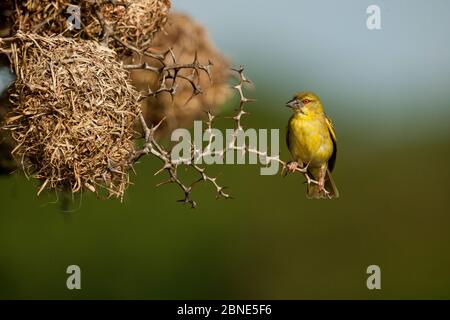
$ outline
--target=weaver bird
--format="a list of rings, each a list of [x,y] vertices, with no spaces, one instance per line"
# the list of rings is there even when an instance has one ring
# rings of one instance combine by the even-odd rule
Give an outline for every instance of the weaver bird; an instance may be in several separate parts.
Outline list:
[[[307,188],[307,197],[312,199],[331,198],[337,198],[339,193],[333,181],[331,173],[335,165],[337,150],[336,137],[331,120],[325,115],[322,104],[318,96],[311,92],[299,92],[285,105],[293,110],[293,114],[289,120],[286,138],[288,148],[294,161],[290,162],[287,166],[288,170],[293,172],[299,167],[307,169],[307,173],[313,181],[308,181]]]

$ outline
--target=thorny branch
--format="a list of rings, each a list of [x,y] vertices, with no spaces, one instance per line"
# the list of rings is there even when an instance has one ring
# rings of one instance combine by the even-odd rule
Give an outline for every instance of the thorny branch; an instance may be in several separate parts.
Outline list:
[[[210,61],[205,65],[201,64],[196,52],[192,63],[188,64],[179,64],[172,49],[171,48],[162,53],[154,53],[149,51],[151,44],[143,47],[137,47],[121,39],[112,33],[112,28],[104,18],[98,5],[97,4],[96,15],[102,29],[103,40],[103,44],[107,45],[110,37],[126,48],[137,54],[140,61],[144,57],[152,58],[159,62],[159,67],[153,66],[147,62],[136,64],[128,64],[122,66],[128,70],[135,70],[139,69],[153,72],[159,75],[161,79],[160,88],[153,92],[149,87],[145,94],[142,94],[142,98],[149,96],[156,96],[163,92],[169,93],[173,99],[177,89],[177,78],[187,81],[191,85],[193,92],[192,96],[188,99],[187,103],[197,95],[202,93],[200,86],[200,72],[205,72],[211,81],[211,74],[212,62]],[[178,73],[183,69],[191,69],[193,74],[186,76]],[[171,63],[165,62],[169,59]],[[171,83],[168,85],[169,79]]]
[[[153,91],[149,88],[143,95],[144,99],[147,96],[156,96],[163,92],[169,93],[173,98],[177,90],[177,79],[181,79],[188,82],[192,88],[192,96],[188,99],[187,103],[195,96],[203,93],[200,84],[200,73],[203,72],[207,74],[210,80],[212,79],[211,73],[211,69],[213,65],[210,60],[206,65],[200,63],[197,54],[195,54],[193,62],[188,64],[179,64],[171,48],[161,54],[156,54],[145,51],[138,50],[137,53],[158,60],[160,67],[151,66],[147,61],[139,64],[124,65],[124,69],[133,70],[139,69],[154,72],[160,76],[161,80],[159,88],[155,91]],[[180,70],[187,69],[192,70],[192,73],[188,76],[180,74]],[[166,62],[169,56],[171,63]]]
[[[196,53],[192,63],[186,64],[179,64],[172,50],[170,49],[160,54],[151,53],[126,45],[140,55],[146,56],[155,59],[159,62],[160,67],[155,67],[146,62],[140,64],[128,65],[122,66],[126,69],[131,70],[141,69],[156,73],[160,76],[160,81],[159,88],[153,91],[149,88],[147,92],[141,94],[143,98],[150,96],[156,96],[164,92],[169,93],[173,99],[176,93],[178,79],[188,81],[192,88],[192,95],[187,102],[197,95],[203,93],[200,87],[200,73],[205,72],[211,80],[211,70],[212,64],[209,60],[207,65],[201,64]],[[189,185],[183,183],[178,177],[178,169],[181,164],[171,157],[170,151],[166,151],[162,145],[155,139],[155,133],[164,120],[163,118],[156,126],[148,127],[142,112],[139,117],[140,124],[143,132],[144,144],[142,148],[134,153],[129,161],[131,165],[140,159],[144,155],[152,154],[161,160],[163,164],[162,168],[155,173],[156,176],[164,171],[168,173],[169,178],[156,186],[161,186],[167,184],[176,184],[182,191],[185,197],[178,202],[189,203],[193,209],[198,205],[192,198],[191,194],[195,185],[203,181],[208,182],[214,187],[217,193],[217,197],[222,197],[227,199],[232,197],[224,191],[226,187],[220,186],[216,180],[218,178],[207,175],[205,168],[200,167],[192,161],[189,165],[200,177]],[[182,75],[178,72],[183,69],[191,69],[192,73],[188,76]],[[170,60],[170,64],[165,61]]]
[[[219,185],[216,177],[211,177],[206,173],[206,169],[195,163],[197,159],[210,155],[213,156],[218,155],[222,158],[230,151],[237,151],[257,154],[260,158],[262,162],[268,165],[272,161],[276,161],[282,166],[283,170],[287,167],[288,163],[281,160],[278,155],[269,157],[268,153],[252,148],[246,144],[238,145],[237,137],[239,131],[243,131],[242,117],[249,114],[245,109],[246,104],[256,101],[253,99],[247,98],[244,93],[244,85],[251,82],[246,77],[244,73],[244,69],[242,66],[238,69],[231,69],[239,75],[239,83],[233,87],[239,93],[239,105],[234,115],[229,117],[234,121],[235,125],[231,141],[224,149],[211,151],[211,146],[215,135],[210,134],[208,144],[202,153],[192,145],[192,156],[189,163],[182,163],[177,159],[171,159],[171,151],[167,151],[158,142],[155,138],[155,133],[164,119],[155,126],[148,127],[142,113],[140,116],[140,122],[143,129],[144,146],[131,157],[130,161],[131,165],[145,155],[151,154],[157,157],[163,162],[163,166],[154,174],[157,175],[165,171],[168,173],[168,179],[156,185],[176,184],[181,190],[184,196],[179,202],[190,204],[193,209],[198,205],[192,198],[192,191],[196,184],[203,182],[209,182],[217,192],[217,198],[221,197],[227,199],[232,198],[230,194],[225,191],[226,187]],[[178,168],[181,166],[187,166],[193,169],[200,177],[190,184],[186,184],[178,178]],[[206,125],[206,132],[212,133],[213,126],[216,116],[211,113],[211,111],[206,111],[207,118],[204,122]],[[198,64],[196,57],[193,64],[180,66],[179,68],[193,68],[209,72],[209,68]],[[303,174],[307,180],[307,184],[318,183],[310,177],[307,171],[307,167],[302,168],[298,167],[295,170]],[[153,69],[149,70],[147,64],[142,64],[142,69],[153,71]],[[156,95],[164,91],[160,89],[151,94]],[[170,70],[171,68],[164,68],[160,70]],[[132,66],[132,68],[137,68],[140,66]],[[195,87],[193,86],[195,95]],[[174,94],[170,90],[169,93]]]
[[[209,155],[213,156],[218,155],[223,159],[227,152],[234,151],[245,153],[253,153],[259,156],[261,161],[267,165],[274,161],[280,163],[283,172],[287,169],[288,163],[280,159],[279,155],[271,156],[267,153],[248,146],[245,142],[238,146],[238,133],[243,131],[242,117],[249,114],[245,109],[246,104],[256,101],[245,96],[244,89],[245,84],[252,82],[244,75],[244,66],[231,70],[238,74],[238,83],[233,87],[239,94],[239,105],[235,113],[231,118],[235,125],[231,141],[224,149],[211,151],[214,137],[212,133],[213,123],[217,117],[207,110],[206,131],[210,133],[208,144],[202,153],[192,145],[192,157],[189,163],[181,163],[176,159],[171,159],[171,152],[166,150],[155,138],[155,133],[164,120],[164,118],[155,126],[148,127],[143,114],[139,114],[139,120],[142,127],[144,142],[142,149],[135,151],[129,160],[131,166],[139,160],[142,156],[151,154],[163,161],[163,166],[154,174],[157,175],[165,171],[168,173],[168,179],[156,185],[176,184],[183,191],[184,198],[178,201],[190,205],[193,209],[198,205],[192,198],[193,187],[202,182],[209,182],[215,190],[218,198],[231,199],[231,195],[225,191],[226,187],[219,185],[216,177],[212,177],[207,174],[205,168],[197,165],[195,160]],[[169,49],[162,53],[154,53],[145,48],[138,48],[113,35],[113,39],[120,43],[125,47],[138,54],[139,58],[146,57],[154,59],[159,62],[160,66],[156,67],[146,62],[135,64],[122,65],[126,70],[144,70],[158,74],[160,78],[160,87],[153,92],[149,87],[146,93],[141,93],[143,99],[148,96],[156,96],[164,92],[169,93],[173,99],[177,91],[177,79],[188,81],[192,88],[192,94],[186,103],[196,96],[203,93],[200,87],[200,72],[206,73],[211,81],[211,69],[213,65],[211,61],[206,64],[201,64],[196,53],[191,64],[179,64],[172,49]],[[187,166],[194,170],[200,177],[188,185],[178,178],[178,170],[179,166]],[[104,43],[107,43],[111,32],[110,28],[99,12],[97,16],[101,22]],[[302,168],[297,166],[294,170],[303,174],[308,184],[318,184],[318,182],[311,178],[307,170],[308,166]],[[184,69],[191,69],[192,73],[188,77],[179,73]]]
[[[210,136],[209,143],[204,152],[198,155],[202,157],[210,155],[212,156],[217,155],[224,157],[227,152],[232,151],[240,151],[245,155],[246,152],[255,154],[259,156],[262,163],[268,165],[273,161],[278,162],[282,167],[282,173],[286,171],[289,163],[284,161],[279,158],[279,155],[271,156],[266,152],[251,147],[244,143],[241,145],[237,145],[237,132],[243,130],[242,121],[242,117],[249,114],[245,109],[246,104],[256,101],[253,99],[247,98],[244,93],[244,84],[252,82],[245,77],[243,65],[238,69],[231,69],[239,74],[239,83],[233,87],[238,93],[240,98],[239,107],[236,111],[236,114],[230,118],[235,122],[234,134],[231,141],[225,149],[219,150],[211,151],[211,147],[213,136]],[[303,167],[298,166],[294,169],[304,175],[307,184],[318,184],[318,182],[312,178],[308,172],[308,164]],[[208,121],[206,121],[207,128],[206,130],[210,132],[212,131],[212,124],[216,117],[208,111]],[[324,190],[327,195],[328,195],[328,191]]]

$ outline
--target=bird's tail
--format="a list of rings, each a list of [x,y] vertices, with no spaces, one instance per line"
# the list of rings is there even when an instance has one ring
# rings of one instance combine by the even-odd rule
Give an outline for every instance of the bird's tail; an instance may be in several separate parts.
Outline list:
[[[319,186],[316,184],[312,183],[307,185],[307,197],[310,199],[329,199],[338,198],[339,196],[339,192],[335,184],[330,171],[327,169],[326,175],[325,178],[325,185],[324,187],[327,192],[328,190],[328,194],[322,191],[319,191]]]

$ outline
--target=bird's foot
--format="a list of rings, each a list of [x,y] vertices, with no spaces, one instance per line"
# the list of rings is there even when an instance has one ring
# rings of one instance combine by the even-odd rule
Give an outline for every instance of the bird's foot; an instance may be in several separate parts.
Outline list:
[[[327,198],[331,199],[331,193],[324,188],[326,187],[322,186],[322,188],[319,184],[319,193],[323,193],[324,197]]]
[[[318,183],[317,182],[318,188],[318,192],[321,193],[325,190],[324,185],[325,187],[325,176],[322,171],[319,176]]]
[[[284,168],[283,167],[284,178],[288,173],[292,173],[296,171],[298,167],[300,167],[299,163],[295,161],[291,161],[293,162],[288,162]]]
[[[323,193],[323,194],[325,198],[330,198],[331,200],[331,193],[325,189],[325,180],[324,176],[321,176],[318,182],[318,188],[319,193]]]
[[[287,166],[287,171],[290,172],[294,172],[296,171],[298,167],[300,167],[299,163],[295,161],[294,161],[287,163],[286,168]]]
[[[325,187],[325,182],[323,177],[320,177],[319,182],[318,180],[318,184],[319,192],[321,192],[325,190],[324,185]]]

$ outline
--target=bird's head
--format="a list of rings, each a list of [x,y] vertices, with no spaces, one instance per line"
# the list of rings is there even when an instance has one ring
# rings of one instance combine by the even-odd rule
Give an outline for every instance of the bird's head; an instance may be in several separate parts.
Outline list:
[[[322,104],[318,96],[311,92],[300,92],[296,94],[291,100],[286,103],[286,106],[292,109],[296,113],[315,113],[313,112],[319,113],[323,112]]]

